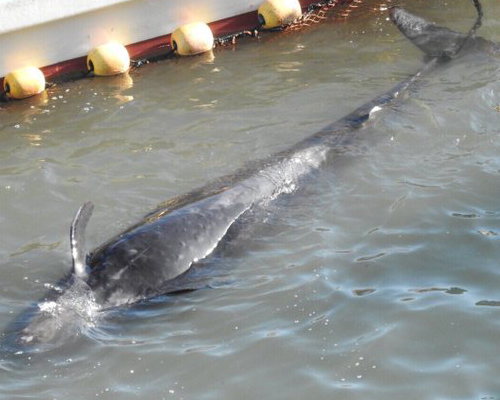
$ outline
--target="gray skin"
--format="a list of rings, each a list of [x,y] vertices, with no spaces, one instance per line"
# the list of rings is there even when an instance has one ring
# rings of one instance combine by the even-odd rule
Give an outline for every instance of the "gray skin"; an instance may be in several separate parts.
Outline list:
[[[97,301],[107,307],[128,303],[164,292],[170,281],[187,271],[191,265],[207,256],[216,248],[231,226],[243,214],[259,203],[271,200],[282,193],[292,191],[300,182],[301,178],[308,175],[322,164],[332,150],[350,144],[354,138],[353,133],[369,120],[375,112],[392,103],[417,82],[422,75],[446,63],[466,50],[495,48],[493,44],[481,38],[471,37],[434,24],[396,7],[390,10],[391,19],[404,35],[419,47],[432,61],[415,75],[400,83],[384,94],[366,103],[351,113],[289,149],[272,157],[258,168],[245,171],[227,179],[222,179],[223,184],[193,192],[150,214],[137,224],[93,251],[87,259],[88,273],[81,276],[92,290]]]
[[[170,281],[187,271],[193,263],[204,258],[214,250],[225,236],[230,227],[246,212],[256,205],[272,200],[281,194],[293,191],[300,183],[301,179],[322,165],[333,148],[349,145],[353,138],[350,134],[370,119],[373,113],[392,102],[418,78],[418,74],[385,94],[365,104],[352,113],[327,127],[288,150],[274,156],[250,173],[245,171],[222,182],[240,179],[231,184],[194,192],[174,201],[174,206],[161,208],[147,216],[140,222],[93,251],[87,259],[88,275],[82,277],[94,293],[97,302],[107,307],[129,303],[164,292]]]
[[[418,16],[412,14],[399,7],[392,7],[390,10],[390,19],[403,34],[407,38],[416,46],[422,50],[428,59],[438,59],[442,61],[459,57],[472,52],[479,52],[493,54],[498,54],[500,47],[499,45],[483,38],[474,36],[476,29],[479,28],[481,22],[482,10],[479,10],[480,15],[474,26],[468,34],[459,33],[448,28],[439,26]]]
[[[332,152],[352,143],[355,137],[354,133],[384,107],[393,104],[414,88],[423,75],[443,66],[462,53],[477,49],[489,52],[498,51],[498,46],[481,38],[472,37],[437,26],[399,8],[391,8],[390,15],[392,20],[405,36],[415,43],[431,60],[417,74],[398,84],[387,92],[364,104],[351,113],[288,149],[271,157],[267,160],[207,186],[166,202],[134,225],[97,248],[85,258],[84,243],[84,231],[92,210],[92,204],[86,203],[78,210],[71,228],[71,245],[73,261],[73,272],[65,281],[66,290],[49,294],[44,300],[45,307],[58,305],[59,314],[63,313],[81,316],[86,310],[75,307],[71,304],[81,304],[80,299],[93,301],[102,309],[131,303],[160,294],[176,290],[175,283],[193,264],[209,255],[223,240],[231,226],[245,213],[257,205],[271,201],[281,194],[292,192],[306,176],[321,166]],[[57,340],[61,332],[61,317],[53,321],[54,315],[43,311],[39,305],[40,310],[19,333],[17,341],[26,345]],[[77,291],[76,302],[71,290]]]

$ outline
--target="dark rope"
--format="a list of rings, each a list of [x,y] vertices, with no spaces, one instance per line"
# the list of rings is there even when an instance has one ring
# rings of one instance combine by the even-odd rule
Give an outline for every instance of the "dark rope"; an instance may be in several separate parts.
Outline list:
[[[158,54],[150,57],[137,60],[131,60],[131,67],[134,68],[138,68],[147,64],[156,62],[168,59],[173,59],[177,57],[175,53],[175,49],[171,49],[169,45],[169,50],[165,53]]]
[[[482,6],[479,0],[472,0],[476,9],[477,13],[477,17],[475,22],[471,29],[469,31],[465,39],[464,39],[459,47],[455,53],[456,56],[463,48],[469,40],[471,38],[475,35],[476,31],[480,28],[482,24],[483,12]]]
[[[225,45],[229,43],[233,44],[237,41],[236,40],[242,37],[257,37],[260,26],[254,28],[250,30],[246,30],[242,31],[232,34],[222,36],[214,39],[214,46],[216,47]]]
[[[483,12],[482,6],[479,0],[473,0],[473,2],[478,14],[474,25],[469,32],[468,36],[470,37],[471,36],[475,34],[477,30],[481,27],[482,24]]]

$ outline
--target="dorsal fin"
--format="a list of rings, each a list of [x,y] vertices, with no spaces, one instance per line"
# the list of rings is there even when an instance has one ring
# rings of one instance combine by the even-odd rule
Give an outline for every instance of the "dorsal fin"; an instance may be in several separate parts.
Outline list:
[[[468,37],[468,35],[457,32],[445,27],[441,27],[418,16],[414,15],[399,7],[392,7],[390,11],[390,17],[392,21],[403,34],[408,39],[425,53],[428,57],[446,57],[450,58],[454,57],[461,48]]]
[[[73,272],[77,278],[84,279],[87,277],[85,257],[86,256],[85,249],[85,230],[88,222],[92,214],[93,206],[92,202],[86,202],[77,211],[72,222],[70,230],[70,243],[73,268]]]

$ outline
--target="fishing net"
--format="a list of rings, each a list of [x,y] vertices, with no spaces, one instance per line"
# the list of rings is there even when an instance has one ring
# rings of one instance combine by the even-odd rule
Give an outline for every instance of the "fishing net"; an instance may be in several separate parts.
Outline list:
[[[290,24],[282,27],[265,30],[265,32],[275,32],[279,31],[285,33],[297,32],[324,22],[328,20],[343,21],[353,18],[365,17],[371,14],[379,14],[387,11],[392,0],[325,0],[309,5],[306,11],[300,17]],[[231,43],[234,44],[238,38],[251,36],[256,37],[264,31],[260,26],[256,26],[254,29],[242,31],[221,37],[215,38],[215,46],[223,46]]]

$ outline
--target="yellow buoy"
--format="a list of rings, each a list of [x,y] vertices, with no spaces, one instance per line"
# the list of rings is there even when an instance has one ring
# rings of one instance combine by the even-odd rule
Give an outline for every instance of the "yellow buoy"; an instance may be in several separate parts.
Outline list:
[[[264,29],[270,29],[286,25],[291,23],[302,15],[302,11],[301,6],[298,0],[266,0],[258,7],[258,17],[260,23]]]
[[[109,43],[98,46],[90,51],[87,57],[87,66],[88,70],[93,71],[96,76],[107,76],[120,74],[126,72],[130,66],[130,58],[126,49],[123,45],[116,43]]]
[[[41,70],[33,66],[29,66],[12,71],[5,76],[3,86],[8,98],[17,99],[23,99],[40,93],[45,90],[45,78]]]
[[[178,28],[172,33],[171,38],[172,48],[180,55],[193,55],[205,52],[211,50],[214,44],[214,40],[212,32],[207,24],[200,22],[194,22],[182,26]]]

